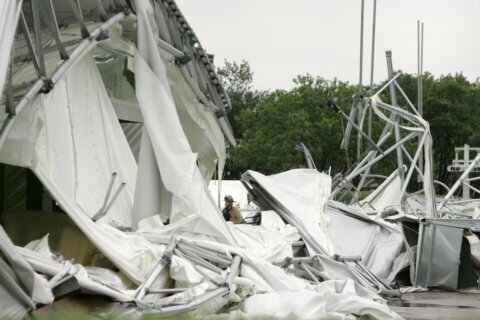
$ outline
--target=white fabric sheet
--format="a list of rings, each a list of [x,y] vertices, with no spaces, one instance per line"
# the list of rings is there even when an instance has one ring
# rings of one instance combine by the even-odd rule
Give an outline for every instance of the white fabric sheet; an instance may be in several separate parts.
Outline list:
[[[28,263],[20,254],[2,227],[0,225],[0,318],[5,319],[20,319],[29,311],[35,308],[36,303],[47,304],[52,303],[54,298],[47,280],[36,273]]]
[[[366,298],[359,297],[349,292],[337,292],[326,283],[322,283],[315,292],[304,290],[296,290],[282,291],[273,293],[256,295],[248,298],[242,306],[242,310],[248,315],[254,318],[261,317],[272,317],[277,319],[355,319],[355,316],[366,315],[370,315],[377,319],[403,319],[394,313],[386,306],[372,301]]]
[[[99,294],[109,297],[117,301],[128,302],[133,300],[134,290],[124,290],[115,288],[110,284],[104,284],[89,277],[88,273],[82,265],[76,264],[72,264],[68,261],[58,262],[40,253],[24,248],[17,247],[22,256],[31,264],[36,271],[53,277],[54,276],[60,273],[65,272],[74,276],[78,281],[80,286],[84,292]]]
[[[401,199],[398,195],[400,194],[401,188],[401,181],[396,170],[391,176],[384,181],[371,193],[364,199],[360,201],[363,207],[369,209],[372,207],[380,214],[387,208],[391,208],[392,207],[397,210],[400,210]],[[394,178],[390,182],[390,177]],[[391,177],[396,174],[395,178]],[[367,202],[369,205],[368,207]]]
[[[178,66],[174,63],[174,59],[169,58],[165,63],[170,82],[170,85],[180,121],[183,129],[193,152],[197,154],[197,160],[199,168],[207,184],[208,184],[218,166],[219,171],[218,175],[222,176],[226,158],[226,149],[224,136],[216,120],[212,110],[207,109],[207,107],[201,103],[185,79],[183,74]]]
[[[86,57],[74,66],[49,94],[37,96],[18,118],[4,146],[0,152],[0,162],[31,168],[60,205],[87,236],[108,258],[134,282],[141,283],[160,257],[157,249],[141,237],[129,236],[111,227],[106,223],[112,223],[127,227],[131,225],[133,194],[135,182],[136,164],[114,112],[93,59]],[[113,171],[118,173],[111,196],[117,190],[120,182],[126,182],[125,187],[104,218],[95,223],[90,218],[101,208]]]
[[[329,217],[328,231],[329,236],[334,246],[335,253],[347,256],[361,256],[363,264],[372,272],[379,277],[383,279],[393,280],[392,270],[395,270],[394,264],[404,245],[403,238],[401,231],[396,225],[391,224],[389,229],[373,221],[369,222],[344,214],[340,210],[330,207],[326,210]]]
[[[327,217],[325,211],[326,204],[331,191],[331,177],[312,169],[295,169],[278,174],[269,176],[265,176],[260,173],[252,171],[247,171],[269,194],[279,201],[294,215],[296,220],[310,236],[315,241],[324,249],[326,254],[333,254],[333,246],[328,237],[327,228]],[[312,252],[312,249],[307,242],[307,246],[311,254],[317,254],[321,252]]]
[[[153,9],[150,2],[145,0],[137,0],[136,5],[138,22],[138,51],[135,56],[136,93],[139,104],[153,148],[162,180],[166,189],[173,194],[172,205],[170,216],[171,225],[162,232],[174,232],[178,234],[195,234],[199,236],[214,239],[223,243],[235,244],[234,236],[227,227],[219,210],[215,205],[196,162],[198,156],[193,152],[181,125],[170,88],[166,70],[157,46],[158,30],[153,17]]]

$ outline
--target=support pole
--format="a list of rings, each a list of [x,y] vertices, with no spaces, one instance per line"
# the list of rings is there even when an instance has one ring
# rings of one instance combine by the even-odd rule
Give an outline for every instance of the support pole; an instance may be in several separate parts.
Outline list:
[[[163,255],[158,263],[154,268],[147,278],[138,289],[135,295],[134,299],[137,301],[142,300],[148,293],[148,292],[162,271],[171,264],[171,260],[173,255],[173,251],[176,245],[176,241],[173,237],[170,242],[166,248]]]
[[[469,171],[467,171],[463,181],[462,184],[463,188],[462,192],[462,196],[463,200],[467,200],[470,199],[470,190],[468,187],[468,183],[466,182],[469,178]],[[470,149],[468,144],[465,144],[464,147],[464,166],[465,166],[469,163],[470,157]]]
[[[360,40],[360,45],[359,78],[358,91],[359,95],[362,95],[363,87],[362,81],[363,75],[363,45],[364,23],[364,0],[361,0],[361,17]],[[359,130],[357,137],[357,160],[359,160],[361,156],[362,142],[362,136]],[[358,128],[363,126],[362,122],[363,118],[363,111],[361,105],[361,100],[358,104],[359,110],[357,117],[358,123]]]
[[[403,156],[401,146],[398,146],[396,151],[397,155],[397,160],[398,174],[400,178],[401,182],[401,186],[402,188],[405,182],[404,175],[403,160]],[[386,51],[387,64],[388,74],[389,79],[392,79],[394,75],[393,72],[392,54],[391,51]],[[397,113],[394,117],[394,133],[396,142],[400,141],[401,137],[399,125],[399,116]],[[390,90],[391,102],[394,107],[398,107],[397,99],[396,94],[396,88],[394,83],[390,83]],[[402,201],[403,203],[403,198]]]
[[[374,0],[373,8],[373,12],[372,33],[372,38],[371,59],[371,64],[370,85],[370,91],[369,89],[370,97],[373,93],[374,71],[374,67],[375,45],[375,39],[376,17],[376,5],[377,1],[375,0]],[[369,110],[368,127],[368,135],[371,139],[372,133],[372,111],[370,106]]]
[[[418,50],[417,55],[418,53],[417,70],[417,102],[418,112],[421,118],[423,116],[423,82],[422,84],[423,68],[423,23],[420,23],[420,21],[417,21],[417,42]],[[423,154],[420,154],[419,161],[419,167],[422,172],[424,171],[424,163]],[[420,176],[419,179],[420,182]]]

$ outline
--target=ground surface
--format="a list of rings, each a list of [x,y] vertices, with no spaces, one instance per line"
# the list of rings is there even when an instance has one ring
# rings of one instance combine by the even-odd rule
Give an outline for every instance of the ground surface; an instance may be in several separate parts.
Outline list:
[[[442,319],[467,320],[480,319],[480,290],[473,292],[454,292],[436,291],[420,292],[404,294],[401,299],[388,301],[388,305],[401,316],[406,319]],[[113,315],[118,314],[125,310],[126,305],[114,303],[104,297],[98,296],[72,295],[59,300],[53,304],[34,311],[31,318],[38,320],[51,320],[70,319],[74,320],[107,319],[118,318]],[[133,319],[150,320],[156,318],[151,316],[140,316],[125,316],[119,318],[126,319]],[[182,319],[190,319],[186,314]]]
[[[389,301],[388,304],[393,310],[406,319],[466,319],[480,319],[480,291],[472,292],[451,292],[429,291],[427,292],[421,292],[404,294],[400,300]]]

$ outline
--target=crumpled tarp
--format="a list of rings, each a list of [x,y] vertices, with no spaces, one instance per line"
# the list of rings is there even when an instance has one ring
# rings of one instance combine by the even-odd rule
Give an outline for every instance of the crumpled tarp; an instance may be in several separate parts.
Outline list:
[[[46,304],[52,303],[54,298],[49,285],[45,279],[37,274],[26,260],[18,253],[16,248],[0,225],[0,314],[2,318],[9,319],[18,319],[22,317],[29,311],[35,308],[37,303]]]
[[[347,280],[346,283],[342,283],[343,288],[337,288],[341,282],[333,281],[324,282],[316,288],[315,292],[304,290],[294,290],[282,291],[266,294],[258,294],[247,299],[241,306],[242,311],[253,318],[262,317],[272,317],[278,319],[356,319],[356,316],[365,315],[370,315],[377,319],[402,319],[399,316],[391,312],[387,306],[374,303],[368,298],[358,296],[356,291],[352,290],[353,284],[352,280]]]
[[[171,90],[166,68],[162,60],[157,43],[159,32],[153,16],[153,8],[150,2],[145,0],[136,0],[138,51],[135,55],[136,96],[144,119],[144,124],[149,136],[163,185],[167,191],[173,195],[172,199],[170,217],[170,224],[158,232],[182,234],[194,234],[229,244],[235,244],[234,236],[228,228],[208,189],[201,172],[196,163],[197,155],[193,152],[180,122]]]
[[[386,222],[381,219],[374,220],[365,215],[355,215],[356,212],[362,210],[359,208],[351,208],[347,206],[336,203],[337,207],[333,206],[328,206],[327,213],[329,217],[328,230],[329,236],[335,249],[335,253],[347,256],[361,256],[363,264],[372,272],[380,278],[384,279],[388,282],[393,280],[398,270],[396,267],[396,260],[404,246],[404,239],[400,227],[394,224]],[[350,215],[348,211],[350,208]]]
[[[306,245],[311,254],[317,254],[321,253],[332,254],[334,253],[332,244],[328,237],[327,228],[328,219],[325,210],[331,190],[331,177],[316,170],[312,169],[296,169],[273,175],[267,176],[249,169],[246,173],[255,179],[257,183],[294,215],[295,220],[325,252],[317,252],[306,240]]]
[[[60,281],[62,277],[68,274],[74,276],[78,282],[83,292],[99,294],[109,297],[117,301],[128,302],[133,300],[133,290],[127,290],[125,286],[118,276],[111,271],[106,269],[91,267],[85,267],[81,265],[73,263],[67,260],[60,259],[51,252],[48,243],[48,234],[45,237],[31,242],[24,247],[16,247],[17,251],[21,254],[36,271],[52,277],[50,281],[54,281],[55,278]]]
[[[101,78],[92,57],[86,56],[73,66],[61,81],[47,94],[39,95],[18,115],[11,132],[0,152],[0,162],[30,168],[64,210],[99,250],[134,282],[141,283],[160,257],[155,247],[141,237],[128,235],[115,229],[111,224],[130,227],[132,219],[133,190],[135,185],[136,164],[107,94]],[[114,172],[118,173],[110,197],[111,199],[121,182],[127,183],[106,215],[95,224],[91,219],[103,205],[111,177]]]

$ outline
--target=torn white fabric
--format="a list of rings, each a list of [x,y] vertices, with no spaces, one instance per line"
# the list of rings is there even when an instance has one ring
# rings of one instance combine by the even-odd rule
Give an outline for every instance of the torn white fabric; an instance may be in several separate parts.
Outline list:
[[[58,262],[37,252],[25,248],[17,247],[17,248],[22,255],[37,272],[48,275],[53,277],[67,269],[69,274],[75,276],[81,288],[86,292],[104,295],[118,301],[127,302],[133,300],[133,290],[123,290],[120,288],[114,288],[111,284],[103,284],[94,280],[88,276],[88,272],[84,268],[84,267],[78,264],[73,265],[68,261]]]
[[[165,188],[162,182],[151,142],[145,127],[142,134],[140,150],[134,200],[133,211],[133,227],[138,229],[140,221],[144,221],[143,227],[146,227],[145,220],[151,217],[159,216],[164,219],[169,216],[171,208],[171,201],[172,195]]]
[[[275,260],[279,260],[294,256],[293,255],[292,250],[292,243],[285,235],[280,232],[266,228],[262,226],[249,225],[245,224],[233,224],[229,223],[234,228],[237,239],[240,246],[248,249],[248,251],[261,258],[271,262]]]
[[[354,319],[358,316],[365,315],[370,315],[377,319],[403,319],[394,313],[386,306],[367,299],[350,294],[337,293],[334,289],[322,283],[317,292],[302,290],[295,290],[283,291],[272,293],[255,295],[247,299],[242,306],[242,310],[248,315],[254,317],[272,317],[276,319]]]
[[[172,205],[170,215],[170,230],[178,234],[193,234],[225,243],[235,244],[234,237],[227,227],[219,210],[215,205],[196,162],[198,157],[192,150],[181,125],[175,105],[165,67],[157,47],[158,31],[153,15],[153,9],[150,2],[145,0],[137,0],[136,7],[138,22],[138,51],[135,56],[136,95],[154,151],[163,184],[167,190],[173,194]]]
[[[387,228],[375,221],[368,221],[368,219],[360,219],[332,207],[328,207],[327,212],[329,218],[328,230],[329,236],[334,246],[335,253],[340,255],[349,256],[362,256],[362,262],[369,270],[382,279],[387,279],[395,267],[395,262],[403,247],[404,243],[402,234],[396,225],[391,224],[390,228]]]
[[[20,318],[29,311],[35,308],[36,304],[49,304],[53,302],[54,298],[47,281],[35,272],[25,259],[22,257],[2,227],[0,225],[0,311],[1,317],[7,319],[16,318]]]
[[[19,283],[27,295],[36,303],[48,304],[53,301],[53,295],[46,280],[34,272],[31,266],[21,256],[2,227],[0,227],[0,249],[3,258],[9,265],[17,275]]]
[[[10,239],[0,225],[0,313],[2,318],[9,319],[20,319],[29,311],[34,310],[37,304],[48,304],[52,303],[54,298],[47,280],[37,274],[24,258],[20,254]]]
[[[17,119],[13,129],[0,153],[0,161],[14,165],[24,166],[48,175],[50,180],[55,180],[61,190],[72,199],[81,210],[92,218],[103,206],[112,177],[116,175],[110,196],[110,200],[124,182],[125,186],[121,191],[108,212],[106,221],[112,220],[123,226],[131,227],[131,213],[136,171],[136,164],[114,112],[104,86],[93,59],[87,57],[75,65],[48,95],[39,95]]]
[[[215,172],[218,168],[217,176],[222,176],[226,158],[226,149],[224,136],[215,118],[213,111],[201,103],[187,82],[183,74],[173,58],[164,59],[173,96],[181,124],[193,152],[197,154],[197,158],[198,166],[207,185]],[[164,50],[162,56],[168,55]]]
[[[328,218],[325,212],[327,201],[331,191],[331,177],[312,169],[295,169],[278,174],[269,176],[265,176],[257,172],[251,171],[247,171],[270,195],[279,201],[294,215],[296,220],[316,243],[320,245],[326,254],[334,254],[333,246],[328,237],[327,228]],[[317,252],[306,242],[307,247],[311,254],[317,254],[322,252]]]
[[[269,230],[274,231],[281,234],[292,242],[300,240],[300,236],[298,232],[297,228],[296,228],[289,224],[285,224],[279,215],[275,211],[271,210],[261,211],[261,226]]]
[[[400,194],[401,188],[401,181],[398,175],[397,171],[395,171],[386,179],[371,193],[364,199],[359,202],[363,208],[369,209],[373,209],[377,211],[379,215],[387,208],[392,208],[400,210],[401,199],[398,195]]]
[[[110,223],[129,228],[132,222],[133,189],[135,184],[136,164],[114,112],[93,59],[87,56],[74,66],[49,94],[37,96],[18,118],[4,146],[0,151],[0,160],[5,163],[31,168],[59,204],[99,250],[134,282],[141,283],[160,257],[156,248],[140,237],[128,236],[106,224]],[[114,195],[118,190],[118,196],[103,217],[95,224],[91,218],[102,209],[113,173],[117,174],[108,200],[112,200]],[[119,191],[121,183],[126,183],[123,189]]]

